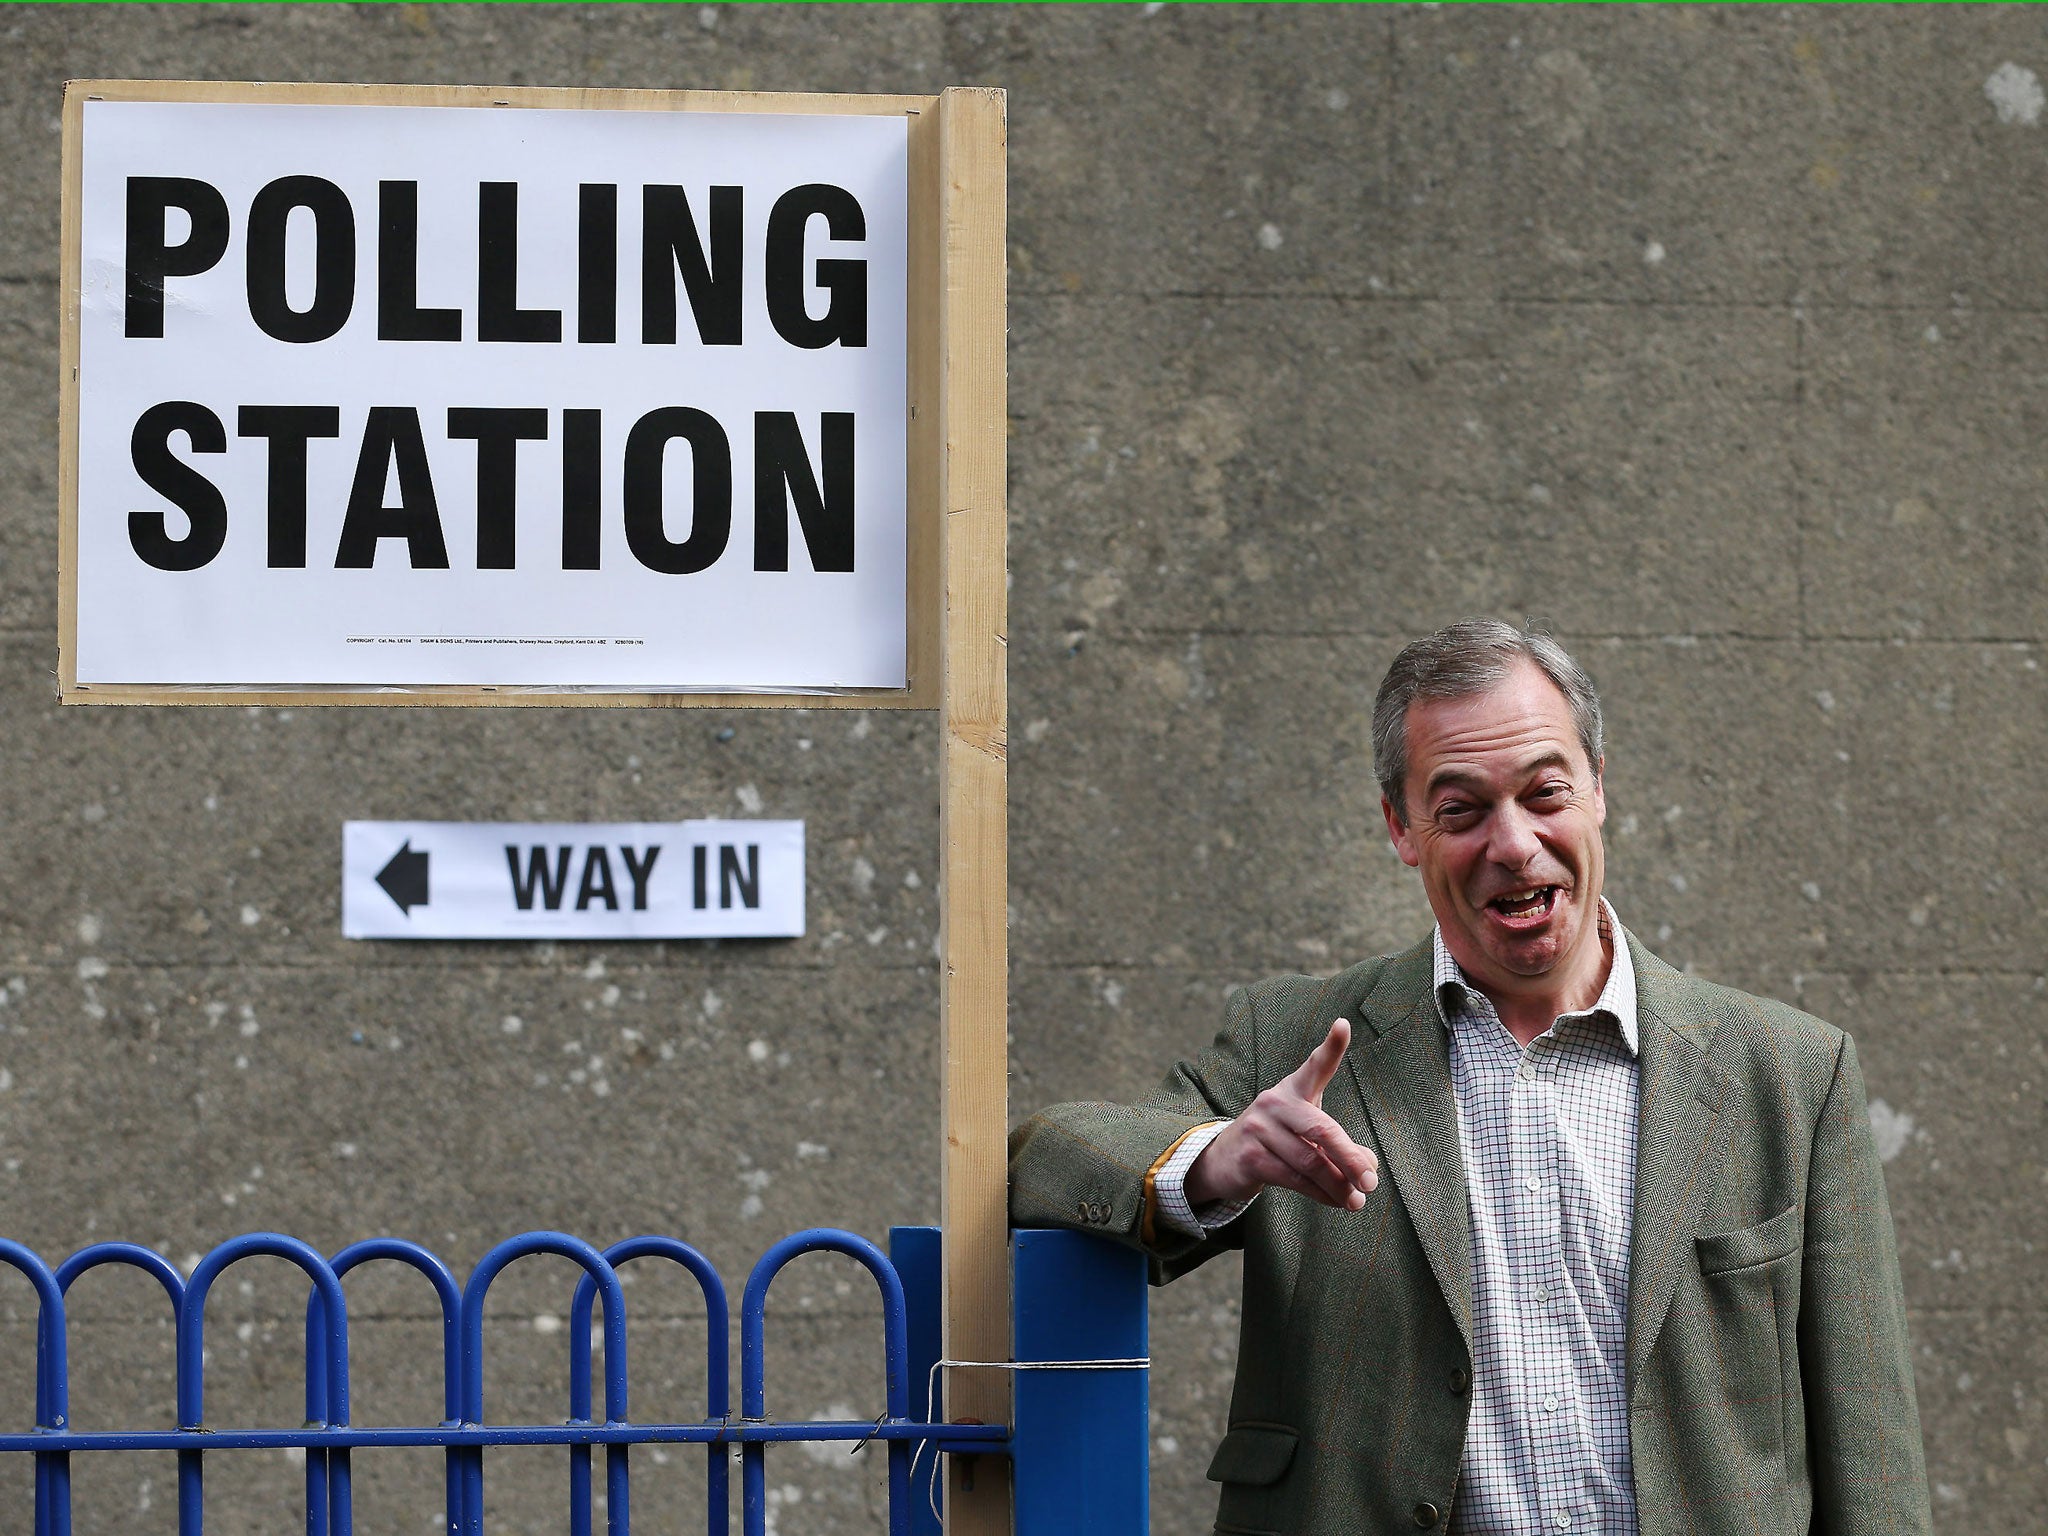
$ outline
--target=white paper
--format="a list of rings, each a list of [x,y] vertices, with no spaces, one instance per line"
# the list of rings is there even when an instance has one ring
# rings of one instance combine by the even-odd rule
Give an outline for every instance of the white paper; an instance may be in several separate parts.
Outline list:
[[[343,932],[350,939],[626,939],[799,937],[805,932],[804,822],[695,820],[673,823],[571,824],[567,823],[345,822],[343,844]]]
[[[84,107],[76,664],[79,682],[244,685],[526,685],[626,689],[899,687],[905,685],[907,130],[903,117],[92,102]],[[722,426],[731,448],[731,534],[723,556],[700,573],[660,575],[628,552],[621,487],[627,432],[649,411],[675,405],[704,410]],[[286,176],[322,177],[346,193],[355,225],[354,301],[345,325],[326,341],[281,342],[256,324],[248,295],[250,205],[262,188]],[[675,344],[642,341],[641,188],[680,185],[707,240],[712,186],[744,189],[742,345],[704,345],[679,276]],[[788,571],[755,571],[754,413],[793,412],[817,466],[825,412],[854,415],[854,570],[816,572],[794,510],[789,513]],[[819,182],[847,189],[865,214],[864,240],[829,240],[824,218],[810,218],[802,254],[809,314],[823,316],[831,296],[814,281],[819,260],[866,261],[867,345],[802,348],[782,339],[767,313],[764,252],[771,207],[789,189]],[[449,567],[413,570],[403,540],[380,540],[371,569],[336,569],[341,528],[371,407],[417,409]],[[144,562],[130,541],[130,512],[159,510],[173,539],[191,525],[131,462],[131,436],[144,411],[164,401],[194,401],[224,423],[226,451],[199,454],[173,434],[170,451],[221,489],[228,509],[225,544],[202,569],[167,572]],[[197,178],[220,190],[231,221],[226,253],[206,272],[166,278],[162,338],[125,336],[128,180],[147,176]],[[448,436],[450,407],[544,408],[549,437],[517,446],[516,569],[478,569],[477,444]],[[273,568],[267,534],[269,443],[236,430],[243,405],[334,405],[340,434],[308,443],[305,568]],[[418,305],[461,311],[460,342],[378,340],[380,181],[418,182]],[[562,313],[562,342],[479,341],[479,185],[517,183],[517,304]],[[563,570],[563,411],[602,411],[601,568]],[[579,342],[579,185],[617,186],[616,342]],[[312,303],[314,217],[302,209],[286,223],[286,296],[295,309]],[[666,454],[664,528],[679,543],[692,527],[689,445],[676,442]],[[173,208],[164,239],[177,244],[190,222]]]

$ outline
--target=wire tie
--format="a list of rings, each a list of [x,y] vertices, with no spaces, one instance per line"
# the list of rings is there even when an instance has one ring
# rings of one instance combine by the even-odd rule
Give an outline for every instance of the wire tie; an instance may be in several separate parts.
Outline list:
[[[887,1415],[886,1408],[882,1414],[878,1414],[873,1429],[850,1449],[849,1455],[857,1455],[871,1443],[882,1427]]]

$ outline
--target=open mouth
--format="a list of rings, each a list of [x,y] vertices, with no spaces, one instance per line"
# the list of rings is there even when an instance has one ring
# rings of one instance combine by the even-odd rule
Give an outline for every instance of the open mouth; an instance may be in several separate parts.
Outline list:
[[[1545,885],[1502,894],[1487,903],[1487,908],[1511,926],[1519,927],[1539,924],[1552,914],[1562,889],[1555,885]]]

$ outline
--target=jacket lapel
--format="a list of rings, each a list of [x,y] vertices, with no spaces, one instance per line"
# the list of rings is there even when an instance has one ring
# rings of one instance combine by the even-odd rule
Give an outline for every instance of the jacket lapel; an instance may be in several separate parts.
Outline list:
[[[1640,1065],[1636,1184],[1632,1218],[1626,1346],[1628,1390],[1633,1393],[1665,1318],[1679,1273],[1691,1260],[1694,1241],[1727,1132],[1724,1106],[1728,1077],[1710,1056],[1716,1019],[1690,995],[1684,976],[1649,954],[1629,936],[1637,976]]]
[[[1427,942],[1389,960],[1369,994],[1350,1013],[1356,1032],[1346,1059],[1374,1130],[1386,1173],[1392,1177],[1433,1273],[1469,1350],[1472,1340],[1470,1219],[1449,1065],[1448,1036],[1432,992],[1432,946]]]

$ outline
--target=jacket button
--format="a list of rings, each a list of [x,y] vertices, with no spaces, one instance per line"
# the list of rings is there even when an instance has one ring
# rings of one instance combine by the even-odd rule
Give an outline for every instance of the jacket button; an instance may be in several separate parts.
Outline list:
[[[1471,1373],[1467,1368],[1461,1366],[1453,1369],[1449,1377],[1449,1388],[1455,1394],[1463,1394],[1470,1385]]]
[[[1414,1522],[1417,1527],[1427,1529],[1434,1527],[1439,1521],[1439,1511],[1433,1503],[1424,1502],[1418,1504],[1413,1511]]]

